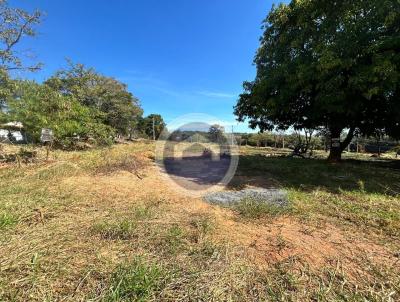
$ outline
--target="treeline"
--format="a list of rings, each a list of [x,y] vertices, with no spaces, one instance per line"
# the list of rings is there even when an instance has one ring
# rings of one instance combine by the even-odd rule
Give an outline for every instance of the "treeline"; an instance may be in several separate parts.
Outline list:
[[[156,114],[143,117],[143,111],[137,98],[127,90],[127,86],[114,78],[100,74],[96,70],[68,61],[68,66],[56,72],[48,79],[42,83],[26,80],[11,78],[15,71],[35,71],[40,69],[43,64],[25,65],[21,56],[21,51],[16,48],[24,38],[36,36],[36,26],[41,23],[42,13],[37,10],[31,13],[18,8],[9,7],[6,1],[0,0],[0,129],[13,130],[20,131],[25,140],[32,143],[39,143],[42,128],[51,129],[53,133],[55,143],[63,147],[71,147],[78,142],[87,142],[98,145],[111,144],[115,139],[123,137],[127,138],[144,137],[156,138],[162,130],[164,123],[161,116]],[[12,135],[8,136],[12,141]]]
[[[238,144],[260,147],[269,147],[295,149],[301,146],[307,147],[307,150],[323,150],[328,151],[330,147],[330,138],[329,134],[322,132],[316,132],[311,134],[307,133],[307,135],[299,132],[285,133],[264,132],[262,133],[235,133],[235,138]],[[347,150],[353,152],[358,152],[381,153],[392,150],[398,150],[399,142],[387,136],[383,135],[384,136],[373,136],[367,137],[359,136],[355,136],[349,144]],[[345,132],[342,136],[346,136]]]
[[[3,110],[0,118],[3,123],[17,121],[23,124],[21,131],[29,142],[35,143],[39,142],[41,131],[45,127],[53,130],[55,143],[63,147],[71,147],[78,141],[85,141],[98,145],[110,144],[118,137],[135,138],[133,137],[153,136],[153,118],[155,125],[154,129],[160,132],[164,124],[160,115],[151,115],[147,117],[142,117],[143,112],[138,99],[129,92],[126,85],[111,77],[105,76],[97,72],[92,68],[87,68],[81,64],[75,64],[69,61],[67,68],[58,71],[51,77],[41,84],[26,80],[12,80],[3,75],[3,81],[7,82],[8,92],[3,99]]]
[[[235,134],[236,140],[240,145],[245,145],[261,147],[289,148],[293,148],[303,141],[307,141],[305,135],[294,132],[290,134],[284,133],[262,132],[264,133],[247,133]],[[312,136],[311,139],[314,149],[324,149],[324,140],[320,137],[316,136]]]

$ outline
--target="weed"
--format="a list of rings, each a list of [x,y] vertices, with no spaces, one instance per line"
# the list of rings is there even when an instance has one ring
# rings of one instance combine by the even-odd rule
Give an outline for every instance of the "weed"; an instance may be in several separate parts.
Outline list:
[[[245,198],[237,203],[233,205],[233,209],[237,211],[242,217],[250,219],[256,219],[264,217],[275,217],[281,215],[286,214],[290,212],[290,208],[284,206],[280,206],[269,203],[262,200],[257,199],[253,198]]]
[[[208,240],[204,240],[206,241],[203,241],[192,249],[189,254],[195,258],[197,260],[214,260],[220,258],[222,251],[222,247]]]
[[[0,230],[8,228],[14,226],[16,223],[17,225],[18,220],[15,216],[8,213],[1,213],[0,216]]]
[[[145,263],[142,258],[135,258],[132,262],[123,264],[117,267],[117,268],[112,275],[109,289],[104,300],[108,302],[137,301],[146,301],[157,296],[157,295],[162,289],[168,276],[167,272],[157,265]]]
[[[185,240],[185,233],[183,229],[178,225],[174,225],[167,229],[163,239],[163,244],[167,252],[171,254],[176,254],[180,249],[184,249],[186,241]]]
[[[215,221],[211,216],[207,215],[200,215],[196,217],[195,217],[191,220],[191,224],[194,228],[195,229],[194,238],[195,242],[199,242],[201,241],[209,234],[215,229]]]
[[[92,229],[92,233],[100,235],[102,239],[115,240],[126,240],[134,238],[137,236],[137,226],[136,222],[128,219],[124,219],[117,222],[103,222],[93,225]]]

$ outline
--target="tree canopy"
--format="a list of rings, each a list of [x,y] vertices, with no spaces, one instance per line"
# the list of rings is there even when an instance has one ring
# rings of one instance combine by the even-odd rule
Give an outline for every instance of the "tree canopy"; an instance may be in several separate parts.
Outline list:
[[[135,97],[127,90],[127,86],[113,78],[102,75],[97,72],[92,68],[87,68],[82,64],[75,64],[68,60],[69,66],[67,69],[63,69],[56,72],[54,76],[47,80],[45,84],[66,96],[74,96],[82,105],[90,107],[103,113],[104,121],[105,124],[114,128],[120,135],[127,135],[136,124],[143,111],[140,106],[139,100]]]
[[[88,107],[83,105],[72,95],[68,96],[62,95],[47,85],[42,85],[29,81],[18,81],[15,96],[8,104],[8,115],[14,120],[19,121],[23,121],[24,127],[33,141],[38,142],[42,128],[50,128],[55,132],[55,136],[58,141],[63,141],[74,136],[89,137],[93,138],[99,144],[109,143],[114,131],[113,128],[103,124],[99,119],[99,115]]]
[[[73,148],[75,138],[86,139],[97,144],[110,144],[116,135],[132,137],[136,130],[144,132],[148,137],[153,137],[153,116],[156,139],[158,137],[165,125],[161,116],[156,114],[142,118],[143,111],[140,106],[138,99],[129,92],[126,85],[113,78],[102,75],[92,68],[88,68],[81,64],[75,64],[69,61],[69,67],[58,71],[42,84],[31,81],[17,80],[10,79],[5,71],[0,79],[5,84],[1,86],[0,95],[5,109],[0,117],[1,121],[22,121],[24,129],[33,142],[38,142],[40,134],[42,128],[51,128],[54,132],[56,140],[62,146]]]
[[[150,138],[158,139],[164,129],[166,125],[161,115],[157,114],[151,114],[146,117],[142,118],[139,122],[138,128],[145,134]],[[154,124],[154,137],[153,134],[153,122]]]
[[[244,91],[241,95],[235,108],[235,113],[240,121],[248,119],[250,126],[261,130],[282,129],[315,129],[323,127],[328,129],[332,138],[339,138],[342,131],[349,128],[347,138],[337,145],[332,142],[330,158],[334,160],[340,159],[341,152],[348,144],[356,131],[363,135],[370,135],[379,132],[400,138],[399,68],[400,60],[400,3],[395,0],[344,0],[340,1],[322,0],[294,0],[287,4],[281,4],[271,10],[264,22],[264,33],[254,61],[258,71],[254,81],[244,83]]]
[[[223,126],[216,124],[212,124],[214,125],[211,125],[208,131],[209,136],[211,141],[215,142],[219,142],[224,139],[224,134],[225,130]]]

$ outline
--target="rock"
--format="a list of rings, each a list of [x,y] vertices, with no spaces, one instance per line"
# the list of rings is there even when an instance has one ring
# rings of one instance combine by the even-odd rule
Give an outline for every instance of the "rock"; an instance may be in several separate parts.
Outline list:
[[[239,203],[244,199],[249,198],[254,199],[261,202],[269,203],[275,205],[284,207],[288,205],[288,199],[287,192],[281,189],[247,188],[249,189],[245,189],[237,191],[225,191],[209,193],[204,196],[204,198],[207,202],[224,206],[228,206]]]

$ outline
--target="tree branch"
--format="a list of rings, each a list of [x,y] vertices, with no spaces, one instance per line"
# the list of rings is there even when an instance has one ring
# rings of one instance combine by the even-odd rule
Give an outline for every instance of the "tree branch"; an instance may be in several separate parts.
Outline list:
[[[5,51],[7,54],[12,48],[12,47],[18,43],[22,36],[22,35],[29,24],[30,24],[35,20],[36,16],[34,15],[33,15],[29,17],[21,27],[19,30],[17,35],[14,40],[9,43],[7,43],[7,47]]]
[[[351,126],[347,135],[345,139],[341,144],[340,142],[340,148],[342,152],[345,148],[346,148],[353,138],[354,137],[354,133],[356,128],[355,126]]]

